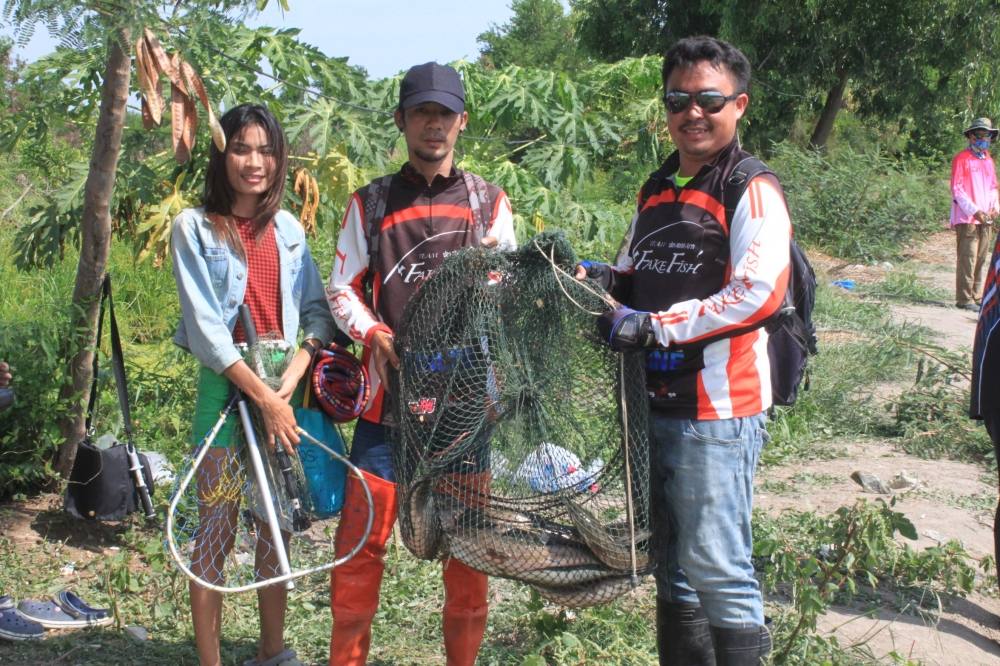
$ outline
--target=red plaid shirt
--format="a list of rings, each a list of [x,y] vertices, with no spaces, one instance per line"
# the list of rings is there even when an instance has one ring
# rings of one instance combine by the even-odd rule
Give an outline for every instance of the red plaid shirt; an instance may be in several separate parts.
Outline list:
[[[252,220],[234,216],[237,230],[245,250],[247,265],[247,283],[244,301],[250,307],[252,320],[261,339],[272,337],[283,338],[281,291],[279,258],[273,223],[269,223],[259,238],[255,238]],[[245,332],[238,320],[233,335],[235,342],[240,343],[246,342]]]

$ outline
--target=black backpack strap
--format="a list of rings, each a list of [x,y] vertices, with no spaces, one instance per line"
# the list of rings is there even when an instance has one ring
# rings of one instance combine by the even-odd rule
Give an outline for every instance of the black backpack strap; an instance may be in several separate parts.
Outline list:
[[[382,222],[385,216],[392,179],[392,175],[387,175],[370,182],[364,202],[364,211],[368,243],[369,265],[365,281],[366,286],[370,287],[373,283],[378,259]]]
[[[492,206],[490,200],[486,181],[481,177],[465,170],[462,174],[467,190],[473,221],[473,244],[478,245],[487,232],[492,213]]]
[[[736,209],[750,181],[757,176],[764,173],[773,174],[769,167],[756,157],[748,156],[739,162],[727,178],[723,194],[723,203],[725,210],[727,228],[731,223]]]
[[[726,180],[724,189],[722,202],[725,209],[726,227],[730,228],[736,209],[749,183],[756,177],[762,174],[769,174],[774,175],[773,171],[761,160],[753,156],[748,156],[737,163]],[[783,305],[779,310],[776,321],[795,311],[794,298],[790,283],[786,292]],[[728,262],[729,243],[724,245]],[[794,267],[793,256],[789,256],[790,266]]]
[[[363,205],[368,241],[369,265],[365,281],[368,290],[374,279],[378,259],[382,225],[387,207],[390,188],[393,176],[387,175],[370,182]],[[473,241],[478,245],[488,230],[492,212],[492,206],[486,181],[478,175],[465,171],[462,175],[468,194],[473,221]]]
[[[773,173],[762,161],[755,157],[749,156],[738,162],[726,180],[722,197],[725,214],[724,226],[731,234],[731,224],[737,207],[750,181],[755,177],[763,173]],[[725,259],[728,263],[730,246],[728,240],[724,245]]]

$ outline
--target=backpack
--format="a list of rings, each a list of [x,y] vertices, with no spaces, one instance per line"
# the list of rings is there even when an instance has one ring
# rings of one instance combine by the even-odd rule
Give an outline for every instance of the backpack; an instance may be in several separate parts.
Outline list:
[[[390,174],[370,182],[364,202],[364,212],[368,235],[369,267],[365,280],[365,288],[369,293],[369,302],[372,302],[370,292],[375,273],[379,250],[382,223],[384,219],[393,175]],[[477,245],[486,234],[492,209],[486,181],[478,175],[465,171],[461,173],[467,189],[473,221],[473,241]]]
[[[764,324],[769,335],[768,348],[772,389],[772,401],[774,405],[790,406],[795,403],[800,385],[805,380],[803,389],[808,391],[809,383],[807,368],[808,356],[818,354],[818,342],[812,318],[817,282],[814,271],[801,247],[792,239],[790,243],[790,273],[788,286],[782,308]],[[731,220],[738,204],[749,182],[760,174],[774,174],[765,164],[755,157],[748,157],[739,162],[727,180],[723,195],[723,201],[727,221]]]

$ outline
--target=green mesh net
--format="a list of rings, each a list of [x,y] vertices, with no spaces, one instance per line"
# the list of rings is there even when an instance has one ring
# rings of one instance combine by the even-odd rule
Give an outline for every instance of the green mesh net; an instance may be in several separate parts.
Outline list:
[[[650,572],[648,413],[643,353],[615,354],[595,337],[594,316],[609,309],[606,295],[591,282],[580,282],[571,277],[577,260],[562,234],[540,235],[513,253],[472,247],[452,255],[410,300],[396,335],[401,364],[397,378],[396,404],[389,406],[393,419],[401,533],[406,546],[420,558],[453,557],[484,573],[528,583],[550,601],[578,608],[605,602],[636,586],[639,575]]]

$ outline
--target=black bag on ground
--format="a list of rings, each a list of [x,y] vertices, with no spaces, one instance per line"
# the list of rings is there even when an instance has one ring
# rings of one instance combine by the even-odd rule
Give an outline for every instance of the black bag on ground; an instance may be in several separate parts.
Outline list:
[[[153,483],[149,462],[145,456],[137,452],[134,446],[125,372],[121,344],[111,296],[111,278],[108,274],[103,282],[97,336],[98,347],[102,336],[105,301],[108,305],[111,331],[112,363],[127,443],[116,442],[108,448],[99,448],[93,441],[93,418],[98,396],[98,352],[95,348],[93,364],[93,377],[86,419],[86,437],[79,443],[64,501],[64,509],[76,517],[95,520],[121,520],[141,507],[147,519],[155,517],[151,499]]]
[[[802,249],[793,239],[790,243],[790,275],[785,300],[779,311],[765,325],[769,335],[768,351],[772,389],[772,401],[774,405],[790,406],[795,403],[800,385],[807,391],[809,387],[807,367],[808,357],[818,353],[817,338],[811,316],[814,308],[817,283],[815,273]],[[763,173],[774,174],[765,164],[755,157],[748,157],[737,164],[726,183],[723,195],[727,221],[732,220],[733,214],[749,182],[755,177]]]
[[[106,449],[98,448],[89,437],[79,443],[65,499],[65,510],[76,517],[97,520],[121,520],[140,508],[141,504],[130,470],[130,459],[126,445],[118,442]],[[154,484],[146,455],[138,454],[146,487],[151,490]]]

